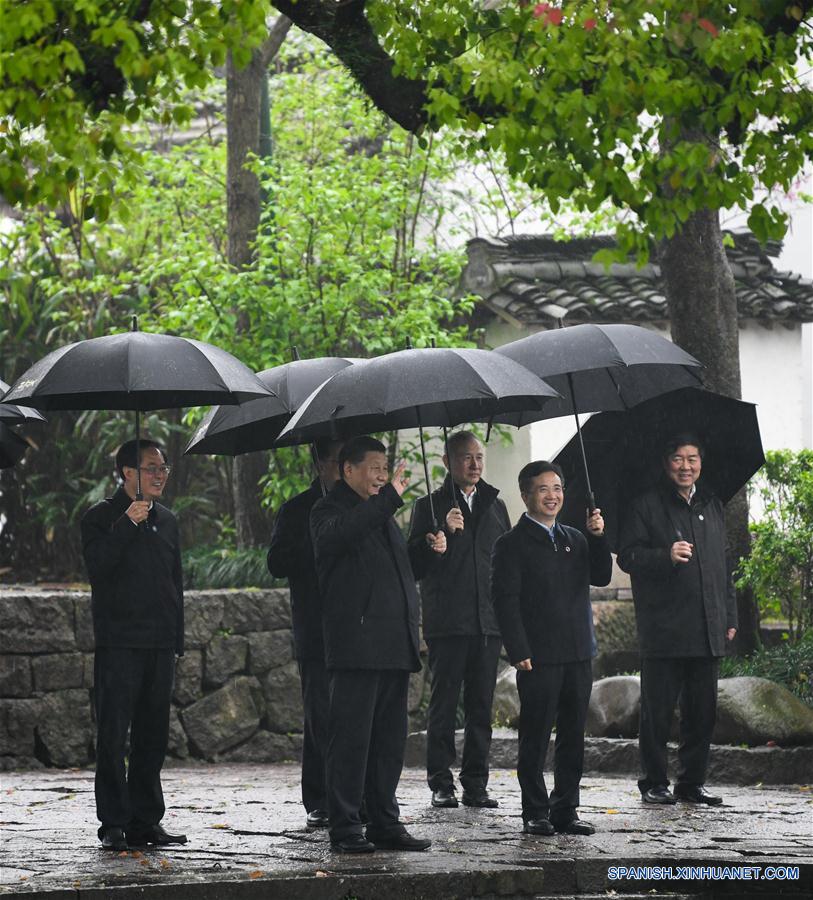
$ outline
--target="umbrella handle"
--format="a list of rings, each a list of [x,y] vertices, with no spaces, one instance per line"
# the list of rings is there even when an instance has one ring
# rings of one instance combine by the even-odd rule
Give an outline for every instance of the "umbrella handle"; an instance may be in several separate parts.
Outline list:
[[[140,410],[135,410],[136,419],[135,417],[136,447],[135,446],[136,459],[137,487],[135,500],[142,501],[143,497],[141,481],[140,452]]]
[[[460,509],[459,504],[455,488],[455,484],[451,474],[451,459],[448,444],[448,431],[445,425],[443,429],[444,446],[449,472],[451,499],[453,508]]]

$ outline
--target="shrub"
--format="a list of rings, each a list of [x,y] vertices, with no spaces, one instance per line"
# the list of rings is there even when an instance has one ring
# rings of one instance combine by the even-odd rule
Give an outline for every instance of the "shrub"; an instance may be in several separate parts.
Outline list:
[[[243,588],[247,587],[266,588],[282,586],[286,583],[273,578],[268,571],[266,563],[267,550],[263,548],[250,548],[241,550],[214,546],[206,546],[185,551],[183,555],[184,583],[186,589]]]
[[[722,677],[753,676],[765,678],[783,685],[808,705],[813,706],[813,630],[810,630],[796,643],[787,642],[780,646],[756,652],[748,657],[727,657],[722,660],[720,673]]]

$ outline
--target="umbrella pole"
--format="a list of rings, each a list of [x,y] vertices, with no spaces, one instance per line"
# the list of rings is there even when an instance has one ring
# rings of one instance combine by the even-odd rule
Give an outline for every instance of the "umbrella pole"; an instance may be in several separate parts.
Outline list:
[[[143,500],[141,481],[140,452],[140,412],[138,409],[135,411],[136,457],[137,487],[136,497],[135,499],[139,501]]]
[[[319,458],[315,442],[309,444],[310,448],[312,460],[319,483],[321,488],[322,496],[326,496],[327,492],[326,487],[319,472]]]
[[[432,522],[433,529],[433,533],[437,533],[438,529],[438,524],[433,503],[430,479],[423,433],[419,407],[416,407],[423,465]]]
[[[568,383],[569,389],[574,410],[574,415],[585,476],[588,495],[588,499],[589,511],[592,513],[596,506],[595,498],[592,490],[586,456],[579,419],[574,386],[571,373],[567,373]]]
[[[453,508],[459,509],[459,504],[455,488],[455,484],[451,472],[451,460],[448,443],[448,431],[445,425],[443,429],[444,446],[448,467],[450,483],[451,498]]]

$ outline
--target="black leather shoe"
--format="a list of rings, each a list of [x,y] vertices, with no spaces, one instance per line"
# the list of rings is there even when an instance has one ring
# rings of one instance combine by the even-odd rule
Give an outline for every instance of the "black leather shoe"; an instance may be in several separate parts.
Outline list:
[[[99,835],[103,850],[118,851],[127,851],[129,847],[124,831],[121,827],[109,826],[100,829]]]
[[[546,818],[540,818],[538,819],[530,819],[525,821],[523,827],[523,832],[527,834],[550,836],[555,833],[555,829],[552,823]]]
[[[574,835],[591,835],[595,833],[595,827],[591,824],[578,818],[575,818],[567,822],[554,822],[552,823],[556,832]]]
[[[724,802],[722,797],[710,794],[702,785],[695,786],[683,785],[677,785],[675,789],[675,798],[680,801],[698,804],[704,804],[714,806],[720,805]]]
[[[450,790],[442,789],[441,790],[433,791],[431,803],[433,807],[440,808],[458,808],[458,801],[453,789]]]
[[[369,853],[375,852],[376,846],[365,838],[362,834],[351,834],[344,838],[337,840],[331,840],[331,849],[340,853],[354,854]]]
[[[170,834],[159,824],[144,828],[132,829],[127,829],[127,840],[131,847],[143,847],[148,845],[161,846],[186,844],[188,840],[186,834]]]
[[[315,809],[307,813],[306,823],[308,827],[316,828],[329,826],[329,819],[328,814],[325,810],[319,809]]]
[[[499,805],[498,801],[490,796],[486,790],[478,793],[468,792],[464,791],[462,795],[462,802],[464,806],[482,808],[497,808]]]
[[[675,796],[669,791],[667,787],[659,786],[655,786],[642,793],[642,802],[655,805],[674,805],[676,802]]]
[[[427,839],[422,839],[411,836],[408,832],[404,831],[396,834],[383,837],[373,837],[372,839],[376,849],[381,850],[422,851],[428,849],[431,845],[431,841]]]

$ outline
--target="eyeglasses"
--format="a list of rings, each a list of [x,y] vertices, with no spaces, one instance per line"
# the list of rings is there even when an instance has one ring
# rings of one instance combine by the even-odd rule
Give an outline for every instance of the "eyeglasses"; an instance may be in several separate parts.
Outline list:
[[[171,473],[172,466],[164,464],[160,466],[152,465],[144,467],[140,467],[140,471],[148,473],[152,478],[158,475],[167,476]]]

